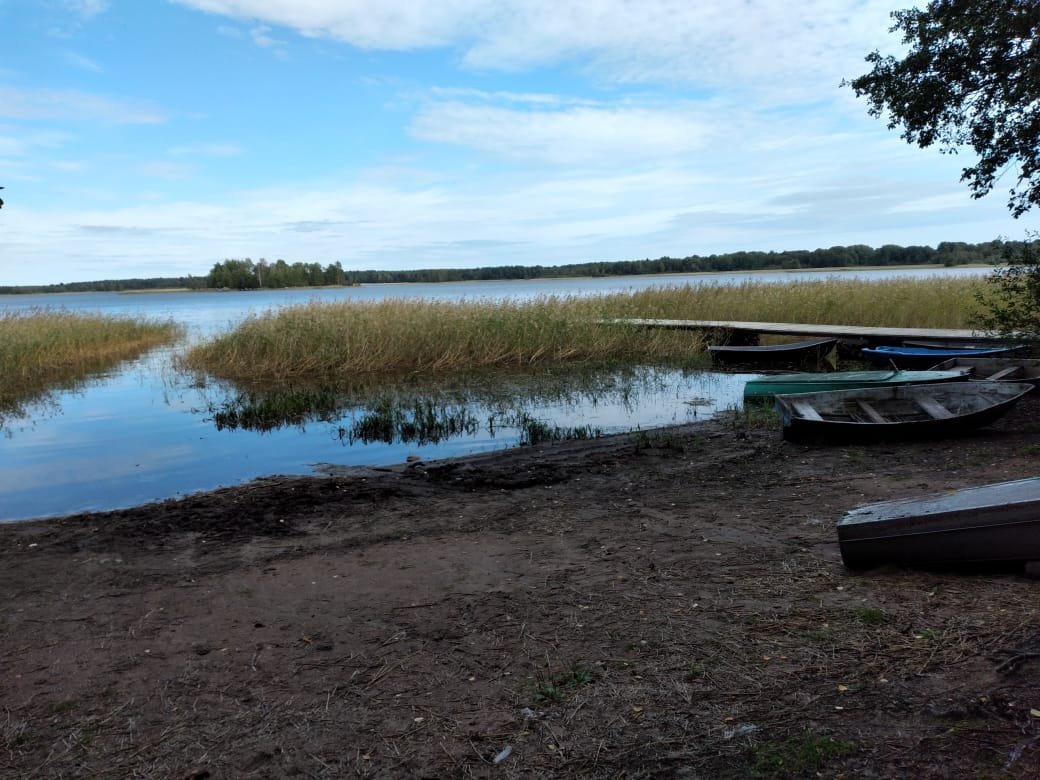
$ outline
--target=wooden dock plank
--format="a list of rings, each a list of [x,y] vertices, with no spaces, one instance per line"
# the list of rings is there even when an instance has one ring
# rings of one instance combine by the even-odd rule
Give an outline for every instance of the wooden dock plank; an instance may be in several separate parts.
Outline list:
[[[708,329],[742,331],[761,334],[859,339],[874,342],[889,341],[900,342],[907,339],[935,339],[970,342],[985,339],[984,335],[969,329],[914,328],[877,327],[841,325],[735,321],[656,319],[616,319],[605,322],[643,327],[673,329]]]

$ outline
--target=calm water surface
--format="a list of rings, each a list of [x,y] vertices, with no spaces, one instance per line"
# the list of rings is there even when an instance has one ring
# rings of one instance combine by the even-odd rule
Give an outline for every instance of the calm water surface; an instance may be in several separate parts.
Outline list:
[[[5,420],[0,436],[0,521],[125,507],[241,482],[266,474],[309,474],[318,464],[383,465],[402,462],[409,456],[440,458],[517,445],[523,432],[514,419],[518,411],[551,427],[595,429],[607,433],[657,427],[710,418],[719,411],[739,406],[747,375],[650,369],[604,377],[593,386],[576,385],[556,393],[518,399],[512,404],[478,398],[461,402],[468,420],[477,421],[462,435],[432,441],[402,440],[363,442],[346,435],[370,410],[348,407],[318,420],[265,431],[218,428],[213,416],[229,392],[219,384],[199,388],[173,370],[171,359],[183,345],[160,349],[71,390],[57,392],[29,409],[28,416]],[[455,299],[529,298],[544,295],[588,295],[692,283],[718,284],[820,278],[821,272],[789,272],[772,274],[702,274],[447,284],[372,285],[338,289],[207,293],[85,294],[0,296],[0,310],[50,308],[174,319],[187,327],[189,342],[226,329],[250,314],[307,301],[370,300],[392,297]],[[860,278],[981,274],[987,269],[925,269],[840,272]]]

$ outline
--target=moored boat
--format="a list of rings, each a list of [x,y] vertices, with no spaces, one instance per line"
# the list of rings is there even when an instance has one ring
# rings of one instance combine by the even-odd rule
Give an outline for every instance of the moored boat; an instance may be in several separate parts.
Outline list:
[[[970,379],[993,381],[1027,382],[1036,387],[1040,386],[1040,359],[1006,357],[972,358],[957,357],[949,359],[933,366],[931,370],[968,370]]]
[[[784,439],[795,441],[882,441],[957,435],[994,422],[1008,412],[1017,401],[1032,390],[1032,385],[1024,383],[977,381],[839,390],[775,396],[774,403],[781,420]]]
[[[744,401],[767,401],[777,395],[835,390],[937,383],[968,380],[971,371],[965,367],[945,370],[911,371],[895,369],[833,372],[795,373],[765,375],[748,380],[744,388]]]
[[[825,338],[816,340],[767,345],[709,345],[708,350],[714,362],[745,365],[781,364],[792,365],[804,365],[814,362],[819,364],[826,362],[834,365],[838,338]]]
[[[885,365],[906,369],[927,369],[945,360],[962,357],[988,357],[1008,354],[1023,347],[1019,345],[995,347],[948,347],[884,346],[864,347],[860,352],[861,358],[878,365]]]
[[[843,562],[851,568],[864,568],[882,563],[943,564],[1040,560],[1040,478],[1034,478],[984,485],[931,496],[876,503],[851,510],[838,522],[837,533]]]

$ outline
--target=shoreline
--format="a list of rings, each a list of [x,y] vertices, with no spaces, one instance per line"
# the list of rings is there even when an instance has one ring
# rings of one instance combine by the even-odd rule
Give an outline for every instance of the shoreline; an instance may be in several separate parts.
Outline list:
[[[615,274],[535,277],[444,281],[363,282],[343,285],[325,285],[273,288],[238,289],[226,288],[161,288],[136,290],[103,290],[47,291],[0,293],[0,298],[6,297],[15,298],[26,295],[77,295],[110,292],[117,294],[155,294],[206,292],[248,292],[257,291],[337,289],[341,288],[385,286],[490,284],[500,284],[506,282],[552,281],[614,278],[675,277],[691,277],[729,275],[753,275],[807,273],[838,273],[844,271],[905,270],[922,270],[948,268],[997,269],[1000,265],[981,263],[969,263],[950,266],[939,263],[930,264],[842,266],[814,268],[772,268],[724,271],[700,271],[636,274]]]
[[[1040,401],[1033,398],[991,427],[958,439],[890,445],[808,447],[784,442],[775,429],[747,428],[736,418],[384,468],[346,468],[321,477],[275,477],[133,509],[0,524],[0,598],[12,607],[2,615],[0,695],[6,705],[0,775],[195,776],[477,775],[578,777],[601,776],[979,776],[998,764],[1007,777],[1030,777],[1040,772],[1040,745],[1027,734],[1040,691],[1032,649],[1040,627],[1035,583],[1014,566],[967,572],[884,567],[852,573],[840,563],[834,525],[845,511],[864,504],[1035,474]]]

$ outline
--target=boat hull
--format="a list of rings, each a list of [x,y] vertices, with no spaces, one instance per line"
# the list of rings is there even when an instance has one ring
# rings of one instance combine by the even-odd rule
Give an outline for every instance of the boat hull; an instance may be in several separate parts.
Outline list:
[[[859,352],[862,358],[877,365],[892,366],[903,369],[928,369],[943,361],[955,358],[971,358],[990,357],[1009,354],[1021,348],[1020,346],[979,348],[942,348],[895,346],[880,346],[876,347],[865,347]]]
[[[803,365],[828,363],[835,365],[838,338],[827,338],[810,341],[771,345],[744,346],[712,345],[707,348],[715,364],[752,365]]]
[[[784,438],[790,441],[816,443],[868,441],[891,441],[955,436],[991,424],[1007,413],[1024,396],[1032,390],[1032,386],[1024,383],[978,382],[959,382],[934,385],[915,385],[783,395],[775,396],[774,403],[780,419]]]
[[[1040,384],[1040,359],[1004,357],[993,357],[989,358],[953,358],[933,366],[931,370],[964,370],[969,372],[971,379],[993,381],[1025,382],[1033,385],[1035,390]]]
[[[853,509],[838,522],[837,531],[843,561],[849,568],[860,569],[886,563],[921,564],[936,565],[1040,560],[1040,477],[975,487],[923,498],[883,502]]]
[[[744,401],[749,402],[760,402],[771,401],[776,395],[878,387],[890,387],[914,384],[926,384],[968,380],[971,369],[957,368],[946,370],[912,371],[892,370],[856,371],[825,373],[803,373],[768,375],[749,380],[744,386]]]

